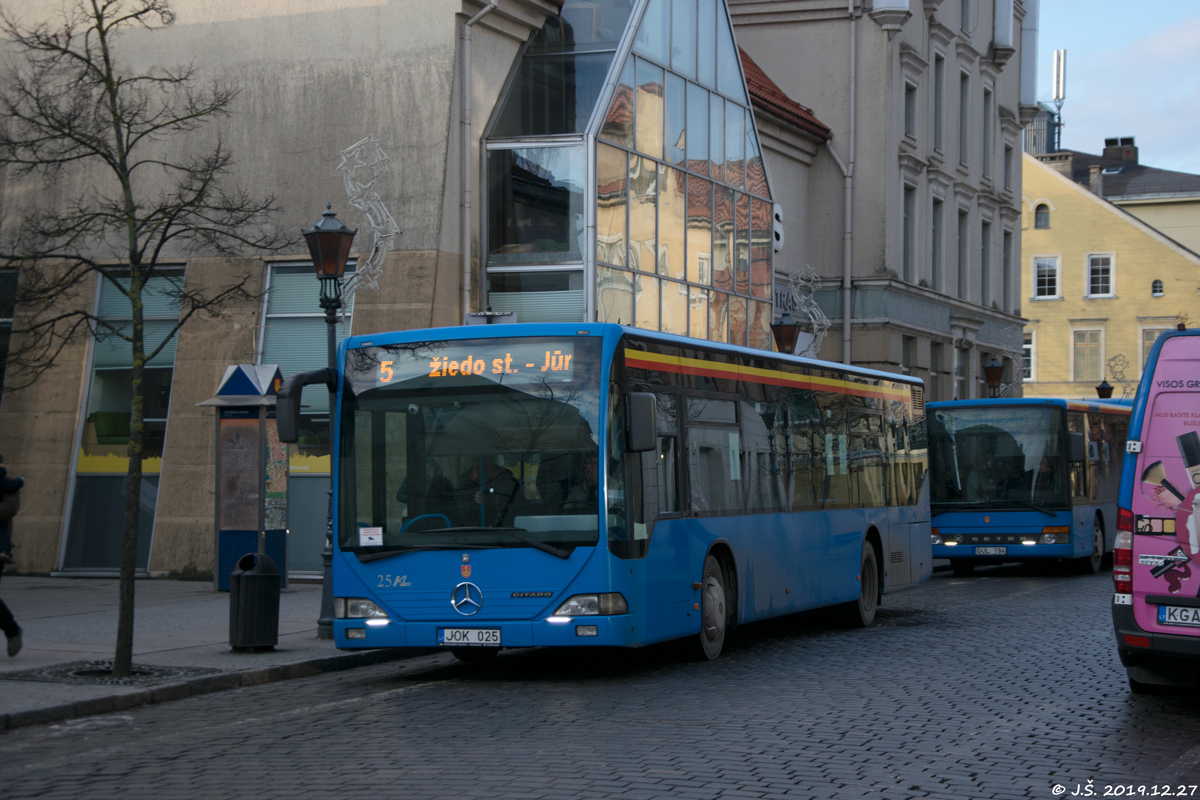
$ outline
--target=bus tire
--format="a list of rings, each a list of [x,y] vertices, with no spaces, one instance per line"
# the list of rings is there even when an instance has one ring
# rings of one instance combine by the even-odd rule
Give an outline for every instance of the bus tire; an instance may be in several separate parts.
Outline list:
[[[701,589],[701,629],[698,640],[698,654],[701,660],[714,660],[720,655],[726,635],[728,619],[727,614],[726,583],[724,573],[717,558],[711,554],[705,558]]]
[[[467,663],[482,663],[487,662],[495,658],[500,651],[500,647],[464,647],[460,648],[452,648],[451,653],[458,660]]]
[[[1076,560],[1078,572],[1085,575],[1097,574],[1100,570],[1103,559],[1105,532],[1100,516],[1096,515],[1094,521],[1093,540],[1091,554]]]
[[[879,575],[875,550],[870,541],[864,541],[859,575],[860,595],[858,599],[842,606],[844,618],[850,627],[865,628],[873,623],[878,605],[879,589]]]
[[[975,564],[968,560],[962,559],[951,559],[950,563],[953,574],[959,577],[967,577],[973,574]]]

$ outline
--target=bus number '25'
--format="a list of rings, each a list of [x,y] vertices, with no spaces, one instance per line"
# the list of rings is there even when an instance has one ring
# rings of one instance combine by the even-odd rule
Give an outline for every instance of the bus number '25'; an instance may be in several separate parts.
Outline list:
[[[391,381],[393,377],[393,371],[392,367],[393,361],[389,360],[380,362],[379,379],[381,383],[387,383]]]

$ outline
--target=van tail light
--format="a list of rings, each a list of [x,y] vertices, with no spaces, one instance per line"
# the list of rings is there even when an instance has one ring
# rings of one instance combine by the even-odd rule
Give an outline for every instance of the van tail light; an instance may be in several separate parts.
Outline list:
[[[1127,634],[1123,636],[1125,644],[1135,647],[1148,648],[1151,646],[1149,637],[1130,635]]]
[[[1128,509],[1118,507],[1116,529],[1120,531],[1132,533],[1134,520],[1132,512]]]
[[[1115,541],[1113,553],[1113,573],[1114,591],[1119,594],[1132,594],[1132,578],[1131,574],[1132,562],[1132,545],[1133,535],[1130,531],[1122,529],[1118,534]],[[1118,517],[1119,521],[1122,513],[1129,514],[1125,509],[1119,509]]]

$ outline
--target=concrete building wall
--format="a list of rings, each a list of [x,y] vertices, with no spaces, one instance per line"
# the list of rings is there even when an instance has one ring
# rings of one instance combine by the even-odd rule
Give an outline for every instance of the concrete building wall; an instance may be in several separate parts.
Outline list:
[[[1033,337],[1033,377],[1024,382],[1025,396],[1058,396],[1095,398],[1096,379],[1083,380],[1073,373],[1074,331],[1100,330],[1103,377],[1116,388],[1114,397],[1133,396],[1145,356],[1142,331],[1172,329],[1181,321],[1193,326],[1200,317],[1200,257],[1174,244],[1162,234],[1026,154],[1023,188],[1027,226],[1024,232],[1021,262],[1022,300],[1028,322],[1024,332]],[[1113,266],[1113,297],[1086,297],[1088,255],[1111,254]],[[1061,287],[1058,297],[1035,298],[1034,265],[1038,256],[1059,259]],[[1043,202],[1049,207],[1049,228],[1035,228],[1033,209]],[[1152,296],[1152,280],[1163,281],[1162,296]],[[1124,357],[1125,386],[1112,368],[1122,369],[1117,357]]]

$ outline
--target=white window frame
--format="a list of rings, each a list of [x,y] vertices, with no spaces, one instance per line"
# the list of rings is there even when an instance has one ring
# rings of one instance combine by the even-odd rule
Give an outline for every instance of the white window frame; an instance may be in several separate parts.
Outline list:
[[[1061,254],[1035,254],[1030,257],[1031,293],[1030,301],[1040,301],[1062,299],[1062,263]],[[1037,269],[1039,260],[1051,260],[1055,261],[1056,293],[1052,295],[1038,295],[1038,278]]]
[[[1037,382],[1037,329],[1022,332],[1023,336],[1028,335],[1030,339],[1028,355],[1025,359],[1029,370],[1029,377],[1023,377],[1023,381]],[[1023,344],[1023,353],[1024,351],[1024,342]]]
[[[1092,252],[1085,255],[1084,272],[1084,298],[1116,298],[1116,258],[1114,252]],[[1106,258],[1109,260],[1108,267],[1109,289],[1108,293],[1094,294],[1091,291],[1092,280],[1093,258]]]
[[[1153,343],[1148,346],[1145,341],[1145,332],[1149,330],[1158,331],[1160,336],[1162,332],[1171,330],[1171,326],[1163,322],[1139,324],[1138,334],[1139,358],[1138,368],[1139,379],[1144,373],[1144,367],[1149,354],[1149,350]]]
[[[1106,363],[1106,326],[1090,324],[1077,325],[1070,326],[1069,355],[1071,382],[1084,381],[1092,381],[1092,378],[1076,377],[1075,344],[1074,336],[1078,332],[1099,332],[1099,358],[1100,376],[1094,379],[1098,382],[1105,379]]]

